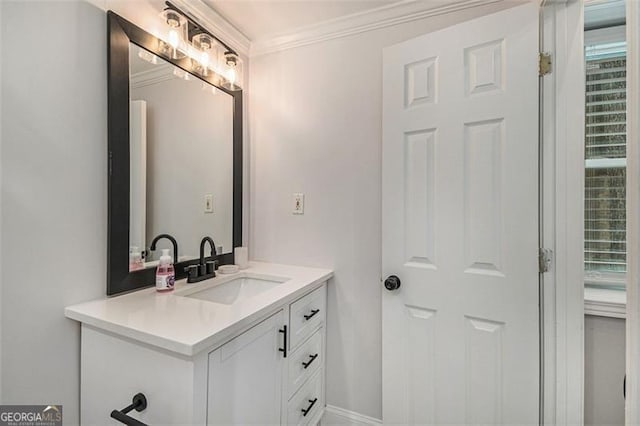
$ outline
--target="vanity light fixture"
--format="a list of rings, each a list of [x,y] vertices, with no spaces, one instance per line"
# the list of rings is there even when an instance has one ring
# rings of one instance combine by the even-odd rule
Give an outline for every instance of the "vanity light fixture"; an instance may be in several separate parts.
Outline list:
[[[192,44],[197,53],[197,58],[192,59],[194,68],[197,72],[204,76],[208,75],[209,68],[212,64],[211,63],[212,52],[215,52],[214,42],[210,35],[204,33],[200,33],[192,36]]]
[[[169,28],[167,38],[168,45],[163,46],[168,55],[172,59],[179,59],[185,56],[183,44],[187,38],[188,26],[187,20],[182,15],[172,8],[168,7],[161,14]]]
[[[226,68],[224,74],[226,81],[222,83],[222,86],[230,90],[239,90],[240,88],[237,84],[240,74],[241,76],[242,65],[237,55],[235,52],[227,51],[224,54],[224,61]]]
[[[207,78],[212,70],[219,78],[219,84],[226,89],[236,91],[241,89],[242,73],[242,63],[237,53],[226,44],[192,18],[169,1],[165,1],[166,6],[161,15],[168,27],[166,41],[161,42],[161,52],[172,59],[180,59],[188,56],[191,60],[191,67],[193,72]]]

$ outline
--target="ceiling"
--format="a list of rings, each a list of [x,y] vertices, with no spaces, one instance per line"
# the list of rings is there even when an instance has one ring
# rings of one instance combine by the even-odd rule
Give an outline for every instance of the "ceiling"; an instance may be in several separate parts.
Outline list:
[[[349,15],[363,12],[398,2],[398,0],[203,0],[206,4],[221,15],[252,41],[265,39],[278,35],[293,33],[297,30]]]

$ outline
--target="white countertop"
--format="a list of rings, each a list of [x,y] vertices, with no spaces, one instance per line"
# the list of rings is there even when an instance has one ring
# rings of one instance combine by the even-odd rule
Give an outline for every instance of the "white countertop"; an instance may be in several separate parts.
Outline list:
[[[101,299],[66,307],[65,316],[90,326],[187,356],[192,356],[230,337],[279,306],[293,301],[312,290],[334,275],[331,270],[256,262],[250,262],[250,267],[235,274],[220,274],[215,278],[188,285],[185,280],[177,281],[174,292],[159,293],[152,287],[119,296]],[[281,284],[256,296],[232,305],[226,305],[183,296],[228,282],[238,277],[265,278],[279,277],[287,280]]]

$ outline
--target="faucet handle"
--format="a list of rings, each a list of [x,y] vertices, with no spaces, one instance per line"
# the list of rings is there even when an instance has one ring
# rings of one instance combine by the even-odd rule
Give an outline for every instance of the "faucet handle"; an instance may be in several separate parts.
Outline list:
[[[214,261],[207,261],[206,264],[206,273],[209,274],[215,274],[215,272],[218,268],[218,263],[220,263],[216,260],[212,260]]]
[[[184,270],[187,274],[187,282],[191,282],[195,279],[198,278],[198,265],[190,265],[186,267],[185,266]]]

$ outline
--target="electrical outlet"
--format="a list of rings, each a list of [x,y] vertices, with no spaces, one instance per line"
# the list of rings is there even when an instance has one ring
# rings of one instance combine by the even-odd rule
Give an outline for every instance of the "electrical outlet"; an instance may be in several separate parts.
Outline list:
[[[210,194],[206,194],[204,197],[204,213],[213,213],[213,196]]]
[[[293,209],[292,213],[300,215],[304,214],[304,194],[302,193],[294,193],[293,196]]]

